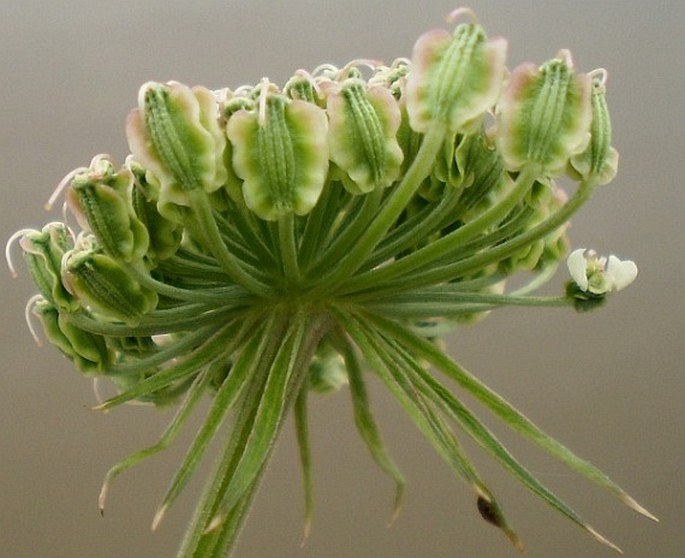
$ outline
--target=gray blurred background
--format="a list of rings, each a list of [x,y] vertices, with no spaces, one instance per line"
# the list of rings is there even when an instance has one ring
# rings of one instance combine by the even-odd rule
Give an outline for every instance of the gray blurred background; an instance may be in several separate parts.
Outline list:
[[[684,394],[683,363],[685,356],[683,285],[685,275],[683,90],[685,2],[601,1],[471,1],[490,35],[509,38],[509,67],[529,59],[539,64],[563,48],[570,48],[580,70],[607,67],[616,146],[622,155],[619,175],[573,220],[572,243],[634,259],[641,269],[637,282],[597,313],[579,316],[571,311],[501,310],[477,325],[457,331],[449,341],[452,354],[560,440],[602,468],[662,520],[652,524],[501,427],[496,429],[524,463],[631,557],[676,558],[685,556]],[[143,81],[172,79],[213,88],[254,83],[264,75],[281,84],[294,70],[363,57],[386,60],[408,55],[418,34],[440,25],[456,4],[449,0],[392,3],[386,0],[271,1],[142,1],[65,0],[53,2],[0,0],[0,153],[0,239],[25,226],[37,227],[54,218],[41,208],[56,184],[67,172],[105,151],[122,161],[127,152],[123,122]],[[116,479],[103,519],[95,503],[103,475],[114,461],[156,440],[172,414],[145,407],[124,407],[103,415],[87,410],[94,401],[91,385],[50,347],[36,348],[23,321],[24,303],[34,292],[22,267],[18,281],[0,273],[3,314],[2,355],[5,363],[0,376],[0,558],[172,557],[201,483],[193,484],[156,533],[148,531],[152,515],[196,425],[192,425],[172,449]],[[370,380],[374,406],[388,446],[410,481],[404,511],[392,528],[385,528],[393,498],[393,485],[376,469],[355,432],[347,392],[313,399],[311,412],[316,481],[316,513],[311,540],[301,549],[301,485],[292,424],[287,424],[235,556],[242,558],[391,558],[503,557],[517,555],[502,535],[479,518],[470,491],[455,478],[376,381]],[[531,495],[471,445],[466,444],[527,544],[529,558],[601,557],[614,555]],[[563,271],[553,289],[562,287]]]

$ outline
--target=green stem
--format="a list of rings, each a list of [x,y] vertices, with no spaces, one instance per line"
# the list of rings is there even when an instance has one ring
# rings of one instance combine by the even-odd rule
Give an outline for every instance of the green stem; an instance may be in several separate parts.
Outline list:
[[[113,323],[101,322],[83,313],[75,313],[65,314],[67,320],[76,327],[85,331],[101,335],[122,337],[129,336],[135,337],[193,330],[210,323],[226,323],[232,315],[236,315],[244,310],[240,308],[215,308],[202,304],[189,304],[176,307],[154,311],[142,317],[139,324],[135,326],[131,326],[121,323]]]
[[[188,289],[176,287],[154,279],[145,268],[138,265],[128,264],[120,261],[120,265],[141,285],[159,294],[173,299],[191,302],[209,302],[226,304],[230,294],[237,298],[239,306],[241,298],[248,301],[254,297],[249,292],[242,288],[232,285],[213,292],[207,289]]]
[[[330,180],[330,172],[324,185],[322,193],[317,203],[310,213],[306,216],[306,220],[300,243],[300,251],[299,255],[301,264],[304,270],[308,268],[313,258],[318,254],[332,220],[337,213],[338,208],[337,205],[338,195],[340,187],[338,183]]]
[[[228,250],[222,238],[213,214],[213,210],[205,192],[201,190],[192,190],[189,194],[195,223],[198,227],[207,246],[220,265],[234,282],[254,294],[268,298],[271,294],[270,289],[257,279],[261,273],[238,258]]]
[[[173,342],[142,358],[131,358],[121,363],[115,364],[108,369],[105,374],[107,376],[122,376],[153,371],[156,367],[179,357],[198,346],[205,340],[210,337],[216,329],[216,326],[208,326],[189,333],[179,338],[175,338]]]
[[[354,245],[358,237],[362,234],[377,211],[384,192],[381,188],[376,188],[374,191],[365,196],[360,210],[352,212],[348,222],[342,227],[331,244],[325,248],[325,251],[319,259],[308,270],[308,274],[316,283],[322,273],[334,266],[344,257],[349,250],[349,247]]]
[[[542,238],[568,221],[571,217],[590,196],[594,188],[591,183],[582,182],[573,197],[559,210],[541,223],[517,236],[498,245],[453,263],[430,269],[424,272],[418,272],[388,283],[382,287],[374,288],[375,296],[381,296],[385,293],[394,293],[453,280],[497,262],[516,253],[520,249]],[[348,293],[353,282],[350,281],[346,287]]]
[[[284,275],[288,286],[292,286],[297,285],[300,281],[300,271],[298,261],[298,250],[295,235],[295,217],[293,213],[289,213],[278,220],[278,233],[280,252]]]
[[[441,148],[445,133],[444,127],[436,125],[425,135],[419,151],[407,172],[383,205],[374,219],[349,253],[340,263],[321,279],[317,286],[312,288],[312,295],[316,296],[328,292],[334,291],[361,267],[400,215],[422,182],[432,169],[435,159]]]
[[[382,315],[399,319],[417,319],[447,317],[462,313],[464,309],[468,308],[473,312],[473,305],[478,304],[481,310],[488,310],[496,307],[507,306],[550,307],[567,307],[573,304],[565,297],[520,297],[509,295],[503,295],[480,293],[464,293],[464,295],[425,297],[417,296],[413,299],[409,298],[401,301],[390,298],[386,301],[369,303],[365,307]]]
[[[432,204],[423,209],[419,214],[394,229],[379,245],[365,265],[363,269],[371,269],[412,246],[416,245],[426,237],[442,227],[445,219],[455,208],[461,197],[462,189],[446,186],[448,193],[441,198],[439,204]]]
[[[247,394],[236,414],[236,420],[220,457],[200,500],[176,557],[179,558],[225,558],[235,542],[247,509],[256,489],[258,478],[254,482],[254,486],[244,494],[241,500],[220,528],[206,533],[206,527],[216,513],[239,460],[240,450],[247,442],[252,430],[252,423],[259,402],[260,390],[246,390]]]
[[[243,340],[245,334],[253,328],[255,316],[240,323],[232,321],[220,328],[203,342],[186,358],[176,364],[161,370],[155,374],[141,381],[125,391],[107,400],[94,408],[97,410],[106,410],[125,402],[147,395],[170,385],[174,382],[195,373],[203,367],[224,354],[230,354]]]
[[[434,264],[436,260],[447,257],[451,252],[460,248],[469,240],[486,229],[501,222],[520,202],[528,191],[536,178],[536,174],[532,168],[526,168],[518,175],[514,187],[507,195],[494,205],[474,219],[446,236],[386,266],[366,272],[352,279],[345,284],[344,292],[348,293],[365,289],[415,270],[425,268]]]

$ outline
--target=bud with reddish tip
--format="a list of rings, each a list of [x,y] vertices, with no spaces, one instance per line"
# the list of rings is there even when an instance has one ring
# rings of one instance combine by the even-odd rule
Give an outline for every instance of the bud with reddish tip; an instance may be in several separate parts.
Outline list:
[[[495,104],[499,96],[505,75],[506,41],[502,39],[488,40],[482,27],[474,23],[465,23],[456,27],[453,35],[441,29],[428,32],[420,37],[415,45],[412,58],[412,69],[407,80],[407,108],[412,128],[419,132],[426,133],[434,123],[442,123],[450,133],[470,131]]]
[[[498,106],[497,144],[508,171],[518,171],[529,165],[537,166],[541,173],[550,176],[559,175],[566,168],[569,158],[582,152],[590,140],[590,125],[592,117],[590,98],[591,88],[590,78],[586,75],[574,73],[570,53],[563,49],[557,57],[545,63],[539,68],[530,63],[522,64],[513,71],[507,87]]]
[[[202,189],[208,193],[215,192],[225,184],[227,176],[223,156],[226,139],[220,126],[217,103],[213,93],[204,87],[190,88],[177,82],[164,83],[148,82],[141,87],[139,94],[139,107],[130,113],[127,123],[127,136],[133,157],[149,170],[160,187],[158,204],[161,212],[170,218],[179,219],[170,205],[189,206],[189,192],[196,189]]]

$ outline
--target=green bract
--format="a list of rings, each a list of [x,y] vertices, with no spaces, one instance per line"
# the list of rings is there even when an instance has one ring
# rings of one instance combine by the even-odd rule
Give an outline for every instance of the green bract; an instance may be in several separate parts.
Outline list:
[[[560,296],[536,295],[568,253],[567,221],[591,196],[594,187],[612,179],[616,165],[602,80],[596,80],[591,96],[591,77],[574,73],[567,53],[540,66],[525,64],[506,77],[504,40],[490,41],[475,22],[420,37],[411,60],[399,58],[390,65],[357,59],[341,68],[326,64],[310,71],[298,70],[282,89],[265,78],[258,84],[214,91],[175,83],[146,83],[126,126],[131,152],[120,169],[105,155],[67,175],[49,201],[53,203],[63,189],[82,231],[57,223],[15,233],[39,293],[27,306],[42,322],[45,336],[85,374],[108,377],[117,393],[96,407],[103,410],[134,400],[161,406],[178,402],[178,412],[157,444],[130,455],[108,471],[100,497],[101,508],[115,476],[171,444],[204,394],[210,397],[205,416],[152,521],[156,527],[189,481],[214,440],[219,444],[217,462],[179,552],[178,558],[219,558],[230,554],[286,416],[294,413],[303,472],[306,534],[310,532],[313,504],[313,478],[308,431],[308,398],[318,393],[348,393],[356,427],[372,458],[395,485],[393,517],[400,508],[406,480],[383,445],[366,386],[369,373],[377,377],[472,494],[475,512],[501,529],[518,550],[523,546],[497,499],[464,450],[453,427],[468,436],[534,494],[603,543],[612,545],[518,461],[469,407],[446,387],[450,380],[515,431],[642,514],[653,517],[601,471],[560,444],[448,356],[441,335],[506,305],[590,309],[636,278],[636,265],[611,256],[607,262],[583,250],[572,252],[567,265],[573,281]],[[565,170],[578,186],[567,193],[554,178]],[[512,290],[509,278],[525,270],[527,282],[518,277]],[[489,112],[496,115],[496,126],[487,129]]]

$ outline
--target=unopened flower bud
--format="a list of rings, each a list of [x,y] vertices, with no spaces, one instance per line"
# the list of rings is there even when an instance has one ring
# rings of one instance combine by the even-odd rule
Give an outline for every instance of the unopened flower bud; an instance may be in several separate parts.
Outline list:
[[[324,110],[308,102],[289,99],[281,94],[263,91],[258,111],[241,110],[232,115],[228,121],[226,133],[233,147],[233,164],[236,174],[244,180],[243,193],[246,205],[264,220],[273,220],[290,213],[301,215],[307,214],[316,204],[323,188],[328,169],[327,122]]]
[[[73,176],[66,194],[68,203],[83,228],[92,232],[106,253],[115,258],[128,262],[141,260],[147,251],[149,243],[148,232],[136,216],[130,201],[133,177],[130,171],[125,168],[116,170],[112,162],[102,157],[96,157],[88,169]]]
[[[284,87],[283,91],[285,95],[294,100],[299,100],[314,104],[317,104],[318,100],[318,95],[313,78],[306,72],[300,69],[296,74],[287,81]]]
[[[488,40],[482,26],[472,23],[465,23],[457,26],[452,35],[442,29],[431,31],[420,37],[415,45],[412,58],[412,69],[407,82],[407,106],[412,128],[423,133],[427,132],[434,123],[441,123],[452,133],[470,130],[496,102],[500,93],[505,73],[506,43],[504,39]]]
[[[46,338],[74,363],[80,371],[87,375],[97,375],[103,373],[111,363],[111,354],[103,337],[80,329],[71,324],[65,316],[46,300],[36,302],[34,312],[39,318],[42,324]]]
[[[348,383],[348,376],[344,361],[340,355],[331,347],[327,344],[318,347],[316,353],[309,366],[309,388],[318,393],[330,393],[335,392]]]
[[[327,98],[327,110],[329,118],[329,138],[331,153],[331,160],[344,172],[343,184],[352,194],[365,194],[377,188],[384,188],[393,183],[399,175],[403,158],[403,154],[396,137],[401,119],[400,110],[396,100],[386,88],[381,86],[368,87],[360,78],[348,78],[342,83],[337,91],[331,91]]]
[[[570,159],[570,169],[572,175],[578,175],[585,180],[591,180],[600,186],[609,183],[616,175],[618,164],[618,152],[611,145],[611,123],[606,98],[606,73],[603,69],[589,74],[592,78],[592,92],[591,96],[592,114],[592,121],[590,131],[590,142],[584,151]]]
[[[71,248],[70,243],[69,232],[64,224],[56,222],[44,226],[42,231],[32,230],[23,231],[19,243],[23,251],[25,260],[33,281],[41,294],[50,304],[59,309],[67,311],[75,311],[79,305],[77,300],[65,289],[61,277],[61,261],[64,254]]]
[[[452,182],[466,188],[474,184],[486,194],[502,180],[504,169],[500,154],[491,144],[484,130],[480,132],[461,137],[454,152],[454,157],[458,177],[452,177]]]
[[[177,82],[164,83],[148,82],[141,87],[139,95],[139,107],[130,113],[127,123],[127,136],[133,156],[154,175],[160,184],[159,206],[162,212],[167,204],[189,206],[188,192],[200,188],[211,194],[223,186],[226,180],[226,170],[222,159],[226,140],[219,124],[219,117],[216,99],[211,91],[203,87],[190,88]]]
[[[146,254],[150,259],[163,260],[173,255],[180,245],[183,229],[181,224],[167,219],[159,213],[157,206],[150,198],[148,192],[152,189],[147,181],[145,169],[135,161],[129,160],[128,165],[133,176],[134,186],[131,193],[131,203],[136,216],[148,232],[149,240],[149,246]]]
[[[62,263],[65,286],[86,306],[90,307],[92,311],[106,318],[117,321],[122,321],[129,325],[137,325],[141,316],[156,308],[157,298],[156,293],[140,285],[123,270],[112,257],[99,253],[93,249],[74,249],[66,253]]]
[[[530,63],[522,64],[514,70],[498,107],[498,121],[497,140],[506,168],[511,171],[517,171],[528,165],[537,165],[541,172],[549,176],[559,175],[564,169],[570,157],[582,152],[586,147],[590,138],[591,108],[590,99],[591,85],[589,76],[574,74],[569,51],[562,50],[557,57],[547,62],[539,68]]]

